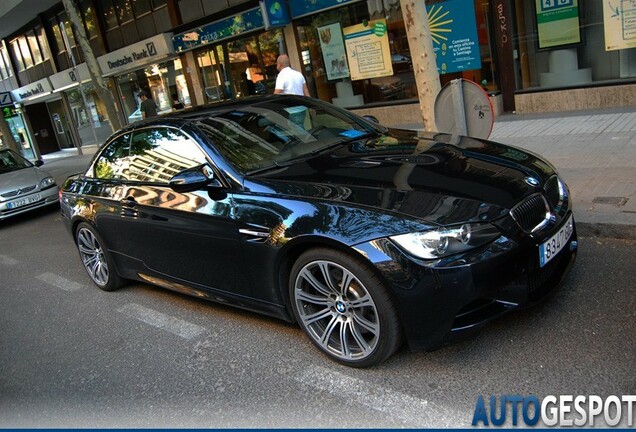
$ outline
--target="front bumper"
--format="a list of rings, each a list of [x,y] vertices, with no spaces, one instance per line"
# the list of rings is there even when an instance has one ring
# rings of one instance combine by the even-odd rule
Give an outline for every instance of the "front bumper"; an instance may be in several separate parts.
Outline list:
[[[412,351],[429,351],[455,342],[475,333],[488,322],[505,313],[539,303],[555,290],[565,278],[576,258],[578,244],[575,226],[571,236],[560,252],[542,268],[539,263],[539,247],[541,241],[530,238],[515,241],[503,236],[490,245],[467,253],[433,261],[416,260],[406,254],[388,239],[377,240],[356,246],[357,250],[373,263],[380,272],[389,288],[402,323],[403,331]]]
[[[54,185],[45,189],[39,189],[30,193],[0,202],[0,220],[2,220],[39,208],[51,205],[58,203],[59,198],[58,193],[59,189],[57,185]],[[11,207],[19,204],[19,206],[11,208]]]

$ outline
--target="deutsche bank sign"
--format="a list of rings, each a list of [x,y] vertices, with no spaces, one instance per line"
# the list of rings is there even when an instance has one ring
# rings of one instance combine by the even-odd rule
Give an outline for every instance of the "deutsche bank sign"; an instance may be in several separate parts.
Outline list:
[[[0,107],[11,106],[13,105],[13,101],[12,96],[10,92],[0,92]]]

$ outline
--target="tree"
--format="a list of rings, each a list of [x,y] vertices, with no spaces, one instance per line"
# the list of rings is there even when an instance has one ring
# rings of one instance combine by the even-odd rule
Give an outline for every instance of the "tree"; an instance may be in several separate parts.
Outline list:
[[[435,55],[426,8],[426,0],[400,0],[404,20],[410,49],[422,116],[425,128],[428,132],[436,129],[434,110],[435,100],[441,89]]]
[[[22,154],[19,143],[16,141],[8,123],[4,117],[2,111],[0,111],[0,133],[2,136],[2,141],[5,146],[6,147],[17,152],[17,153]]]
[[[121,129],[122,123],[118,114],[114,97],[102,78],[102,71],[95,57],[83,24],[79,14],[72,0],[62,0],[63,4],[71,23],[75,29],[75,33],[91,77],[91,80],[99,97],[102,101],[105,107],[110,124],[113,132]]]

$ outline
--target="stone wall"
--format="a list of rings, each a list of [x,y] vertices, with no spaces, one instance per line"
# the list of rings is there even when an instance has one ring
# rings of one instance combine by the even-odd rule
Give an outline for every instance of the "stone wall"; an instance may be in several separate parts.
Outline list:
[[[636,84],[630,85],[622,85],[602,87],[597,87],[519,94],[515,94],[516,113],[532,113],[553,112],[572,111],[588,109],[600,109],[631,106],[636,106]]]

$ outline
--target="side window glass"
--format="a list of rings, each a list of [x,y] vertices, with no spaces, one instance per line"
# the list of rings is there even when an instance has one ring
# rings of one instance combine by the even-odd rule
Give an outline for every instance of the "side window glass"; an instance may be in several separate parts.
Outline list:
[[[126,134],[119,137],[110,143],[99,156],[95,163],[93,176],[98,179],[115,180],[124,180],[128,179],[130,144],[131,134]]]
[[[163,128],[147,129],[135,133],[132,139],[130,153],[129,180],[143,182],[163,183],[167,184],[174,175],[180,172],[206,163],[205,155],[199,147],[184,134],[174,129]]]

